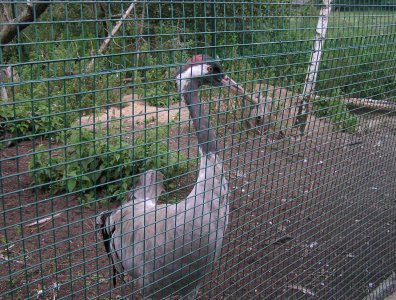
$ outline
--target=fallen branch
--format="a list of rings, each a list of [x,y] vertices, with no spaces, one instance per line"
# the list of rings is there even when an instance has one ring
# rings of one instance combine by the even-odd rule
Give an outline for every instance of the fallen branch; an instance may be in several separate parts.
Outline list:
[[[274,245],[272,244],[279,245],[284,244],[293,239],[291,236],[287,235],[285,236],[283,236],[278,238],[270,243],[270,245]]]
[[[307,288],[304,287],[300,285],[287,285],[288,288],[302,292],[302,293],[307,295],[310,296],[314,297],[315,295],[315,293]]]
[[[116,24],[111,32],[108,36],[103,42],[97,54],[102,55],[108,47],[110,43],[111,40],[117,32],[121,26],[123,22],[129,15],[132,11],[138,0],[134,0],[130,5],[121,18]],[[90,71],[94,63],[95,59],[95,56],[90,62],[87,67],[86,70],[88,72]]]
[[[23,262],[18,260],[12,259],[14,258],[9,258],[9,257],[5,255],[0,253],[0,259],[4,260],[5,261],[11,261],[16,263],[23,264]]]
[[[23,264],[23,262],[9,257],[10,252],[12,252],[9,250],[15,246],[15,244],[11,244],[13,245],[8,246],[2,251],[1,252],[3,253],[0,253],[0,259],[4,260],[5,261],[12,261],[16,263]]]
[[[344,145],[345,146],[351,146],[358,145],[363,143],[363,141],[353,141],[355,142],[351,142]]]
[[[341,99],[341,101],[351,108],[361,108],[370,110],[389,111],[396,111],[396,103],[394,102],[390,102],[382,100],[365,99],[353,98],[348,98],[344,99]]]
[[[47,217],[41,219],[33,222],[26,225],[24,226],[29,227],[38,226],[48,222],[60,216],[63,213],[57,213],[57,214]]]

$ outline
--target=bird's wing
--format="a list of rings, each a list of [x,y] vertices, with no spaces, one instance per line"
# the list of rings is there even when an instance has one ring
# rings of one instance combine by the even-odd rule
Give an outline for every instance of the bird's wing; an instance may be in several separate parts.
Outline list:
[[[120,251],[122,242],[120,238],[122,235],[119,231],[126,233],[133,234],[134,227],[130,224],[131,220],[131,216],[142,214],[140,203],[145,203],[144,207],[149,204],[147,208],[154,207],[157,199],[163,191],[165,191],[163,184],[163,175],[160,171],[149,170],[140,176],[137,184],[133,191],[131,191],[128,202],[118,209],[112,212],[102,212],[96,219],[96,223],[104,242],[105,249],[110,259],[113,266],[113,285],[116,285],[115,279],[117,274],[123,275],[124,270],[120,256]]]
[[[130,200],[132,200],[136,204],[140,202],[152,201],[155,206],[157,201],[156,201],[161,194],[165,189],[163,183],[164,176],[161,172],[153,170],[149,170],[140,176],[137,184],[130,196]]]
[[[112,214],[112,213],[107,211],[99,214],[96,219],[96,227],[101,231],[99,231],[102,237],[104,245],[106,251],[112,266],[113,272],[113,286],[116,287],[116,277],[118,274],[122,274],[122,270],[118,269],[117,268],[115,264],[113,253],[112,240],[112,236],[115,229],[113,225]]]

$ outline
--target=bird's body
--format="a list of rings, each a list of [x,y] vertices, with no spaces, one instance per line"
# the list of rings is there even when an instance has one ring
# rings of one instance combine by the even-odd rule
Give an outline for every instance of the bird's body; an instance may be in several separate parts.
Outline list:
[[[199,150],[201,157],[198,177],[194,187],[187,198],[176,204],[156,204],[162,189],[161,181],[163,174],[150,170],[140,177],[140,187],[131,192],[129,201],[111,213],[102,213],[96,220],[101,229],[106,248],[118,274],[128,273],[138,281],[145,299],[162,299],[177,293],[194,300],[204,276],[210,271],[221,250],[224,234],[228,221],[228,183],[224,175],[223,165],[217,151],[215,134],[197,94],[197,90],[203,83],[195,79],[204,75],[202,70],[212,72],[225,82],[235,83],[220,73],[219,65],[208,65],[201,60],[199,64],[190,60],[190,65],[182,70],[176,78],[178,88],[189,108],[191,117],[197,132]]]

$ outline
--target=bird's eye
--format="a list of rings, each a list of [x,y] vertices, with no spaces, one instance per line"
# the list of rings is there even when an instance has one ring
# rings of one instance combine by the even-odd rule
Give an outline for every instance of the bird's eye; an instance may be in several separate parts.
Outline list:
[[[208,66],[207,69],[208,72],[212,72],[213,71],[213,67],[212,66]]]

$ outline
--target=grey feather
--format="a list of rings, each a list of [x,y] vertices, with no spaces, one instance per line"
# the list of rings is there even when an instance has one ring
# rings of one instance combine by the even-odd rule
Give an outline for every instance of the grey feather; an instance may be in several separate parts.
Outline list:
[[[109,235],[109,253],[112,263],[119,274],[128,273],[137,280],[142,290],[143,297],[147,299],[163,299],[176,293],[194,300],[205,275],[212,269],[214,263],[220,254],[224,235],[228,221],[228,183],[225,177],[222,162],[215,152],[215,141],[205,141],[198,135],[201,158],[198,177],[194,187],[187,197],[179,203],[170,205],[158,204],[158,198],[164,189],[162,185],[163,175],[159,172],[151,170],[141,176],[138,184],[129,196],[129,201],[110,214],[102,214],[97,217],[97,225],[106,228],[101,232]],[[188,95],[190,115],[196,114],[193,103],[199,101],[196,89]],[[202,126],[207,126],[206,130],[212,130],[208,122],[201,126],[195,121],[196,129],[203,130]],[[186,88],[195,89],[195,84],[185,84]],[[214,143],[210,146],[202,148],[204,143]],[[213,132],[207,135],[211,139],[215,137]],[[206,117],[203,109],[199,108],[202,115]]]

